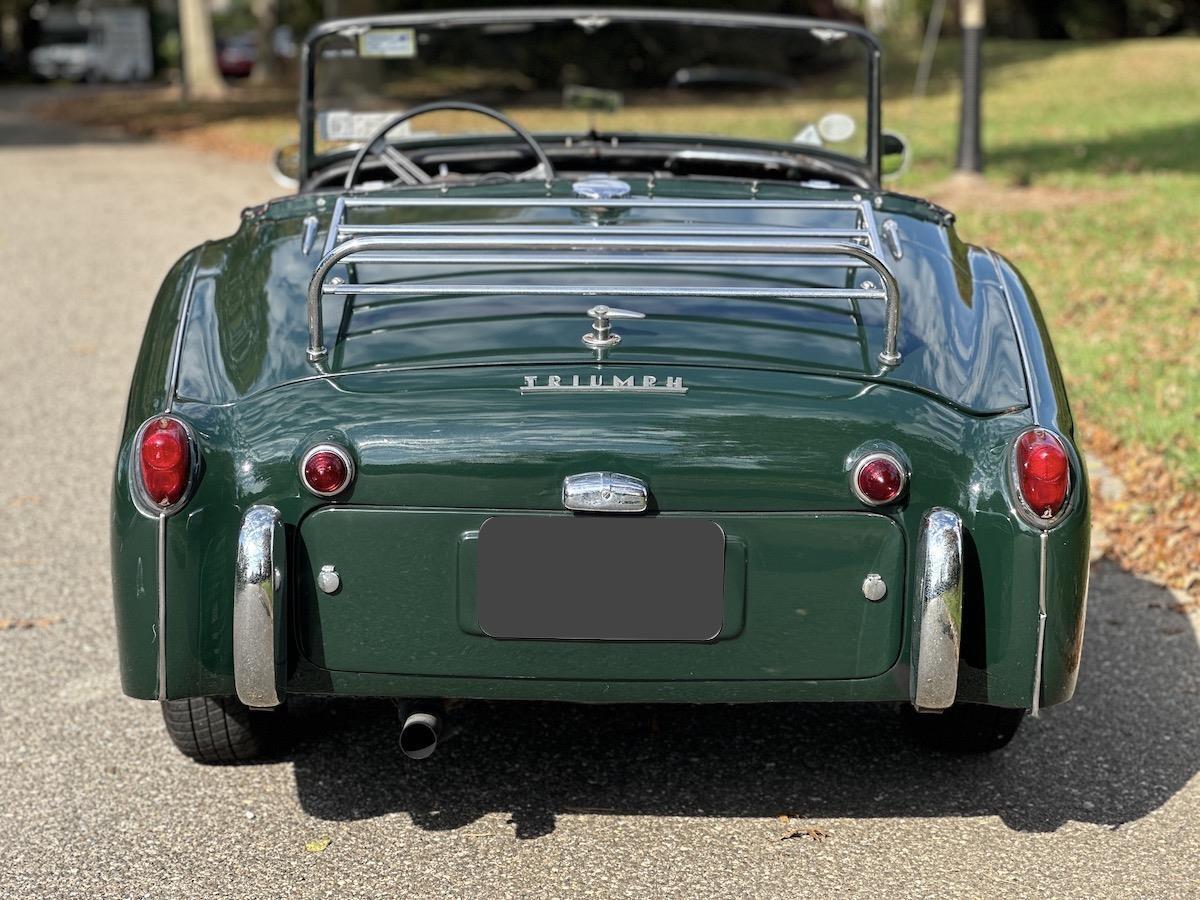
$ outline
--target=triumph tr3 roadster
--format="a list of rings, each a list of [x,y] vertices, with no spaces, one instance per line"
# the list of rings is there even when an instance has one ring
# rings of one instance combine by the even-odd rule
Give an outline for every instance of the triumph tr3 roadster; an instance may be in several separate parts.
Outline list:
[[[415,758],[434,752],[446,699],[703,703],[865,701],[898,703],[917,737],[942,748],[969,752],[1003,747],[1027,714],[1072,697],[1080,659],[1088,564],[1088,492],[1060,370],[1030,286],[999,253],[961,241],[948,211],[881,186],[908,152],[881,124],[880,45],[867,31],[843,22],[709,12],[550,8],[443,12],[328,21],[303,44],[295,193],[244,212],[237,233],[193,248],[169,271],[150,315],[132,383],[112,494],[113,578],[123,691],[161,703],[169,734],[182,752],[202,762],[237,762],[273,751],[289,696],[390,697],[402,705],[401,749]]]

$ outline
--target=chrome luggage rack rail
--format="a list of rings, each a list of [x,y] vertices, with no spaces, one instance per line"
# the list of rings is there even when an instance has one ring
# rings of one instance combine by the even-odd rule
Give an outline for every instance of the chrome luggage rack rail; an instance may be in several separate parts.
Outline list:
[[[336,201],[322,256],[312,275],[307,294],[308,360],[316,365],[327,357],[323,334],[322,298],[326,295],[426,296],[445,295],[570,295],[590,297],[676,296],[792,300],[834,299],[886,301],[884,346],[877,359],[886,368],[897,366],[900,299],[897,282],[882,258],[882,243],[872,207],[868,200],[814,200],[631,198],[597,200],[583,197],[489,198],[443,196],[404,197],[343,196]],[[358,283],[328,276],[338,264],[424,265],[570,265],[588,267],[641,265],[670,266],[824,267],[869,268],[879,277],[882,287],[867,279],[855,287],[640,287],[631,283],[557,285],[506,283],[477,284],[414,282]],[[842,211],[855,213],[855,227],[752,226],[744,223],[672,223],[605,225],[599,220],[577,224],[353,224],[346,220],[351,209],[411,209],[431,207],[504,209],[563,208],[604,212],[623,209]],[[303,238],[306,249],[315,238],[315,220],[310,218]]]

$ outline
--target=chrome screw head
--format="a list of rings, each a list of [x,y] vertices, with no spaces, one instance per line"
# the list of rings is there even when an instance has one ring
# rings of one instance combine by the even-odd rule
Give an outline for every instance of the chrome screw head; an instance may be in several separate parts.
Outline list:
[[[319,589],[327,594],[334,594],[340,589],[340,577],[333,565],[323,565],[318,575],[317,581]]]
[[[887,588],[886,584],[880,575],[876,573],[870,573],[866,577],[862,585],[862,591],[864,596],[871,602],[878,602],[884,599],[887,592]]]

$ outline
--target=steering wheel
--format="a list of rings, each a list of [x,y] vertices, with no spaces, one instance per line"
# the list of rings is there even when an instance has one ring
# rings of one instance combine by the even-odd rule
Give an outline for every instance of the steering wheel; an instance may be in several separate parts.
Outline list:
[[[397,181],[410,185],[431,183],[431,177],[405,154],[386,143],[385,137],[394,128],[420,115],[434,111],[453,110],[472,112],[493,119],[508,128],[528,146],[538,161],[538,166],[547,181],[554,179],[556,174],[550,159],[531,133],[495,109],[478,104],[462,101],[435,101],[412,108],[389,119],[380,126],[357,152],[346,175],[344,188],[348,190],[352,188],[367,155],[373,153],[397,176]]]

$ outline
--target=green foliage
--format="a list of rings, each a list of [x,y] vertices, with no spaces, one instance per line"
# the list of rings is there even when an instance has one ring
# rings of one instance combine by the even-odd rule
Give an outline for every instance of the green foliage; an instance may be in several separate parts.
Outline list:
[[[900,92],[908,85],[902,63],[895,64],[897,96],[885,106],[885,124],[907,134],[915,146],[915,164],[898,189],[917,194],[930,193],[955,207],[964,239],[992,245],[1018,263],[1040,296],[1075,403],[1085,419],[1114,433],[1120,439],[1162,455],[1193,479],[1200,479],[1200,361],[1193,349],[1200,340],[1200,259],[1194,251],[1196,210],[1200,209],[1200,110],[1179,98],[1200,96],[1200,38],[1175,38],[1103,44],[992,42],[985,52],[984,142],[988,187],[956,191],[946,187],[955,144],[958,100],[953,73],[955,47],[945,47],[929,98],[918,102]]]

